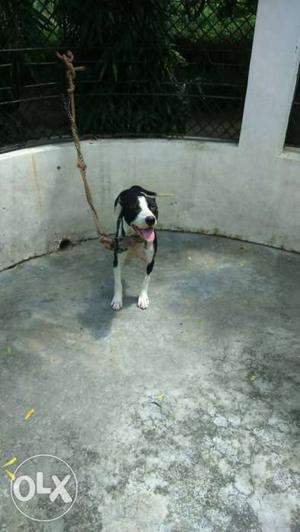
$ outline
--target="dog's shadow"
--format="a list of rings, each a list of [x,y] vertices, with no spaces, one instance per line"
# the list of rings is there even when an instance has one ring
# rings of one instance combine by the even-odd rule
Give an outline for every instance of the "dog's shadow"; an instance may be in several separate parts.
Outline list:
[[[138,308],[137,306],[138,296],[128,295],[126,292],[126,282],[124,285],[124,294],[123,305],[123,309],[125,309],[134,306]]]
[[[77,318],[80,324],[81,328],[88,329],[95,338],[100,338],[107,337],[111,332],[111,326],[113,319],[117,318],[119,314],[125,311],[129,308],[137,305],[138,295],[135,296],[127,293],[128,287],[126,281],[123,280],[123,291],[124,295],[123,302],[123,308],[119,311],[114,311],[110,305],[113,293],[113,280],[107,281],[94,290],[86,300],[85,310],[77,314]]]

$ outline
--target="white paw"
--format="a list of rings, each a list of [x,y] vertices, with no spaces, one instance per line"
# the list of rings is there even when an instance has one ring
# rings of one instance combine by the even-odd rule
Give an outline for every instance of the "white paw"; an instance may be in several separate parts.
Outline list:
[[[149,299],[147,295],[143,294],[139,296],[138,301],[138,306],[139,308],[144,310],[148,308],[149,304]]]
[[[111,301],[111,306],[113,310],[117,311],[121,309],[123,305],[123,304],[121,299],[113,298],[112,303]]]

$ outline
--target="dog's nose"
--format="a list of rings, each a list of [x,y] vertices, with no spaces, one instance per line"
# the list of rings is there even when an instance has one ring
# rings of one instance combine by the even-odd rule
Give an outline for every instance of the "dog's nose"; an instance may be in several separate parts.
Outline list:
[[[154,225],[156,220],[154,216],[147,216],[145,219],[145,223],[146,221],[147,225],[151,226]]]

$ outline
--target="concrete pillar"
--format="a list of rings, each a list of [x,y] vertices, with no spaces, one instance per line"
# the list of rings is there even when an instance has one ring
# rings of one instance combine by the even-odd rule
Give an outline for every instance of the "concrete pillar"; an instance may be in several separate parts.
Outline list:
[[[250,66],[248,84],[240,141],[240,148],[250,151],[279,155],[283,149],[290,110],[293,98],[300,56],[300,0],[259,0],[256,25]]]

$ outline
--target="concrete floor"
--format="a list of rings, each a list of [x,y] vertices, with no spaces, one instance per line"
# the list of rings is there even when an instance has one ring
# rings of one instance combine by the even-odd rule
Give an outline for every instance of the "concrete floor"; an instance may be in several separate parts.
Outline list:
[[[143,312],[135,306],[142,275],[139,265],[127,267],[125,308],[116,314],[109,307],[112,291],[111,255],[93,241],[24,263],[0,275],[1,320],[0,435],[1,464],[13,454],[21,461],[35,454],[44,453],[55,454],[73,467],[79,482],[79,497],[69,513],[53,523],[45,524],[30,521],[16,510],[9,496],[9,482],[4,473],[0,475],[0,531],[23,531],[185,532],[198,531],[299,531],[299,430],[300,408],[299,393],[300,311],[300,255],[227,239],[188,234],[160,233],[157,260],[150,289],[150,308]],[[24,411],[35,408],[35,415],[27,422],[23,421]]]

